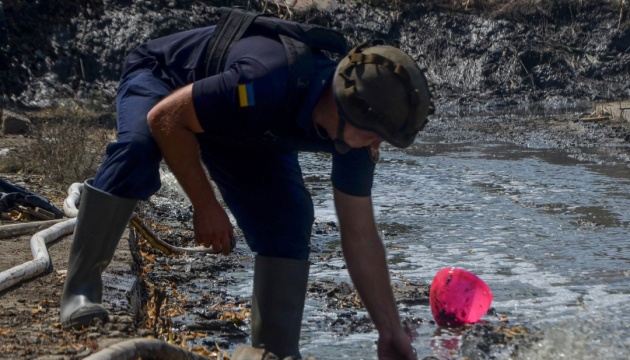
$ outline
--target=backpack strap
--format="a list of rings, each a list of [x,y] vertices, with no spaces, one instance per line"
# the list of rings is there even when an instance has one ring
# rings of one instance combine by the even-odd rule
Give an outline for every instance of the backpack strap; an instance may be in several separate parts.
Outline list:
[[[219,10],[222,14],[215,31],[208,45],[206,52],[206,76],[217,74],[223,70],[227,56],[235,43],[242,37],[245,32],[253,22],[260,14],[224,7]]]
[[[290,109],[296,109],[301,105],[297,99],[301,99],[311,85],[311,79],[313,71],[313,66],[312,51],[310,47],[303,42],[281,34],[279,37],[284,46],[288,62],[288,80],[287,103]]]

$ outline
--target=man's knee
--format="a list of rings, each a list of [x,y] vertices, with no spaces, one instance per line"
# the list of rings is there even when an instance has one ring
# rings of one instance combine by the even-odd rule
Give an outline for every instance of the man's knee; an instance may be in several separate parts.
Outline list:
[[[94,186],[102,190],[117,196],[128,198],[147,199],[160,188],[159,166],[162,156],[156,143],[151,137],[141,136],[128,136],[122,137],[117,141],[108,145],[104,161],[95,177]]]
[[[291,211],[285,211],[278,209],[269,213],[275,214],[274,219],[261,220],[265,223],[258,223],[252,228],[243,229],[246,238],[251,249],[259,255],[273,257],[287,258],[298,260],[307,260],[310,254],[310,240],[314,219],[313,206],[307,206]],[[249,228],[253,225],[249,223]]]

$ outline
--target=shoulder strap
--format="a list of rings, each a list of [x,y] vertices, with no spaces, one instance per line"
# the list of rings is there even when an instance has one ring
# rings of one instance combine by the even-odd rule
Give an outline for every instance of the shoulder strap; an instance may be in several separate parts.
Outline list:
[[[261,17],[257,18],[253,26],[258,31],[265,33],[273,33],[295,39],[300,41],[315,49],[323,50],[337,54],[345,54],[348,49],[347,41],[343,35],[338,31],[313,24],[300,23],[281,19],[274,17]]]
[[[302,105],[300,100],[307,91],[311,84],[311,79],[313,75],[313,61],[311,48],[304,43],[291,37],[284,35],[280,35],[279,37],[284,46],[287,57],[288,65],[288,82],[286,104],[287,108],[290,113],[294,113]]]
[[[225,65],[226,58],[234,44],[238,41],[253,22],[260,14],[229,8],[220,8],[222,15],[218,23],[210,41],[206,53],[206,76],[216,74],[222,71]]]

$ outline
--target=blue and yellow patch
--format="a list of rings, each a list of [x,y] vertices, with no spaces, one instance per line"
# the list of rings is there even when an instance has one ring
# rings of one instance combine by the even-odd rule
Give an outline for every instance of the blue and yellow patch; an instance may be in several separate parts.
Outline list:
[[[255,105],[255,100],[253,84],[249,83],[247,84],[238,84],[238,91],[239,107],[251,107]]]

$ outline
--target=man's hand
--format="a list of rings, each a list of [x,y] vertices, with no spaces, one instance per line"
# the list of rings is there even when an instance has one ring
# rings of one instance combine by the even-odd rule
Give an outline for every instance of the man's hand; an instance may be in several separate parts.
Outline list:
[[[216,252],[220,252],[225,255],[229,254],[232,248],[233,228],[226,213],[217,200],[214,191],[201,163],[198,142],[195,135],[204,131],[196,115],[192,98],[192,83],[177,90],[162,100],[152,108],[147,117],[148,124],[167,164],[190,199],[194,209],[193,222],[196,243],[211,248]]]
[[[216,202],[214,204],[202,207],[194,210],[193,221],[195,236],[195,241],[199,244],[206,247],[212,247],[213,251],[217,253],[221,252],[224,255],[228,255],[231,251],[233,247],[233,227],[224,209]]]
[[[383,334],[379,336],[377,345],[378,349],[377,351],[379,360],[417,360],[416,354],[411,344],[409,337],[401,330],[401,331],[391,334]]]

